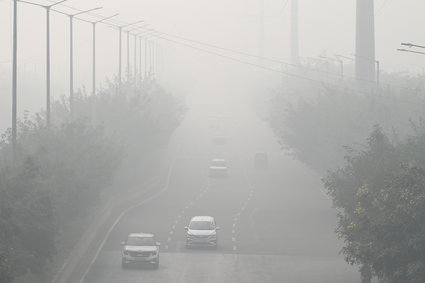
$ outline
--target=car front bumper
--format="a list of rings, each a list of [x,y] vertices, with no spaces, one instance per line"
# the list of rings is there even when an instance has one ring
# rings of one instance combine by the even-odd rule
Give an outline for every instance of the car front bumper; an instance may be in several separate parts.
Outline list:
[[[206,237],[188,236],[186,240],[186,245],[189,246],[217,246],[217,238],[215,237]]]
[[[122,254],[122,261],[125,263],[149,263],[154,264],[158,262],[158,255],[152,256],[134,256]]]

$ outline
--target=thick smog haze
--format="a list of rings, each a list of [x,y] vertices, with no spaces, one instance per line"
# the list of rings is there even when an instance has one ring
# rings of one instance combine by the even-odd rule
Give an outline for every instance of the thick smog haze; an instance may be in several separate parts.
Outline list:
[[[410,283],[425,282],[425,122],[425,44],[424,0],[122,0],[0,0],[0,283],[114,283],[121,282],[184,283],[263,283]]]
[[[95,13],[106,16],[120,12],[120,18],[129,21],[143,19],[157,30],[253,54],[259,54],[259,0],[231,1],[100,1],[68,1],[67,5],[88,9],[101,6],[105,8]],[[337,54],[352,57],[355,52],[355,1],[343,1],[327,0],[323,1],[305,0],[299,2],[300,48],[300,56],[307,58],[316,57],[320,54],[331,56]],[[401,1],[381,0],[375,1],[376,17],[376,58],[381,61],[383,70],[387,72],[408,72],[412,74],[424,73],[420,63],[424,59],[408,54],[400,54],[396,50],[400,42],[409,41],[421,43],[423,34],[417,27],[425,24],[420,12],[425,4],[418,0]],[[24,73],[19,78],[20,83],[29,82],[34,94],[20,97],[19,114],[26,110],[35,111],[44,106],[41,99],[44,93],[43,74],[45,67],[45,12],[40,8],[21,3],[19,13],[21,17],[19,23],[19,70]],[[264,56],[290,62],[290,1],[264,0]],[[66,16],[52,12],[51,20],[52,54],[52,93],[55,98],[68,92],[69,55],[69,20]],[[195,54],[177,46],[170,42],[164,42],[167,47],[164,57],[172,50],[180,56],[172,56],[173,64],[166,69],[164,76],[174,76],[184,74],[189,78],[197,73],[212,69],[212,73],[219,77],[222,69],[236,68],[237,63],[224,61],[216,70],[213,62],[221,60],[207,54]],[[91,28],[89,24],[76,20],[75,25],[75,87],[79,88],[90,85]],[[118,40],[117,30],[99,24],[98,42],[108,41],[108,46],[98,46],[98,81],[100,85],[105,77],[112,79],[116,73]],[[11,9],[12,1],[0,1],[0,12],[3,23],[0,28],[1,40],[0,57],[1,67],[7,70],[10,66],[11,43]],[[1,76],[0,83],[3,90],[1,97],[2,129],[9,126],[11,97],[7,95],[11,84],[11,77]],[[83,19],[94,20],[90,15],[81,15]],[[57,10],[72,12],[65,6]],[[195,56],[198,60],[189,60]],[[37,1],[42,4],[50,2]]]

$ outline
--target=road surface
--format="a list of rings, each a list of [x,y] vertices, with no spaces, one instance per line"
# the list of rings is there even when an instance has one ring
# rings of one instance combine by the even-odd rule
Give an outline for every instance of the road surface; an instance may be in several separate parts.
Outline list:
[[[175,135],[173,142],[179,144],[169,175],[169,181],[164,193],[143,205],[128,212],[113,229],[92,265],[88,266],[88,271],[83,281],[87,283],[162,282],[197,282],[272,282],[357,283],[360,279],[356,268],[348,266],[339,253],[341,246],[334,233],[336,218],[330,201],[321,190],[320,177],[298,162],[282,152],[266,123],[262,121],[246,108],[230,115],[223,115],[212,125],[207,113],[191,111]],[[131,232],[146,232],[155,233],[161,243],[160,266],[158,270],[145,267],[121,269],[121,241]],[[213,215],[220,227],[218,249],[185,249],[185,227],[193,215]],[[211,158],[224,158],[228,161],[229,177],[220,179],[209,178],[206,171]],[[255,152],[267,152],[270,159],[267,168],[254,168],[253,159]],[[209,140],[215,134],[227,135],[227,144],[215,145]]]

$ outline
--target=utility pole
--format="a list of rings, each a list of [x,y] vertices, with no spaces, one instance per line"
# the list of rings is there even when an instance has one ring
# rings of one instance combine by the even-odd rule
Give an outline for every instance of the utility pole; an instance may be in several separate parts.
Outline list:
[[[356,21],[356,52],[355,56],[356,62],[356,79],[360,82],[365,82],[371,84],[377,81],[379,77],[375,77],[375,65],[376,61],[375,56],[375,44],[374,1],[370,0],[357,0]]]
[[[14,0],[13,5],[13,60],[12,83],[12,148],[14,157],[16,160],[17,148],[17,4],[18,0]]]
[[[299,27],[298,12],[299,14],[298,5],[298,0],[292,0],[291,5],[291,63],[294,65],[299,65]]]

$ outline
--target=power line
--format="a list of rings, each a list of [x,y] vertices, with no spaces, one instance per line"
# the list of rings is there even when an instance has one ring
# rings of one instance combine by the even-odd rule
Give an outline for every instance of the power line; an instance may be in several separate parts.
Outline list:
[[[157,31],[165,35],[187,41],[206,46],[241,55],[249,57],[263,60],[282,65],[282,64],[291,67],[323,74],[330,76],[339,77],[340,74],[330,72],[314,68],[289,63],[282,60],[261,56],[256,55],[241,51],[221,46],[192,39],[173,34]],[[108,24],[112,26],[127,24],[127,22],[114,19],[110,21],[105,21],[105,24]],[[353,80],[362,81],[368,83],[373,83],[375,82],[367,79],[357,79],[353,76],[345,76],[345,78]],[[80,12],[84,10],[82,10],[62,3],[60,5]],[[93,13],[86,13],[94,17],[100,18],[104,18],[104,16]],[[286,0],[283,6],[285,8],[289,2],[289,0]],[[56,1],[50,0],[45,0],[50,2],[54,2]],[[75,18],[78,20],[85,20],[77,18]],[[402,88],[399,86],[395,86],[398,87]]]
[[[151,35],[154,37],[164,40],[196,50],[205,53],[243,64],[258,68],[269,71],[282,74],[304,80],[319,84],[325,87],[326,85],[334,87],[343,90],[351,92],[355,92],[368,95],[372,95],[373,94],[385,99],[415,105],[419,104],[417,101],[413,101],[386,96],[379,92],[375,93],[358,89],[338,85],[331,83],[326,82],[308,77],[287,72],[279,70],[253,63],[242,60],[231,56],[225,55],[212,51],[204,49],[182,42],[174,40],[158,35]]]
[[[241,51],[225,47],[219,46],[214,44],[203,42],[198,40],[190,39],[189,38],[176,35],[167,33],[161,31],[157,31],[163,34],[172,37],[191,42],[201,45],[233,53],[249,57],[283,65],[295,68],[314,72],[324,74],[328,76],[332,76],[339,77],[341,74],[328,73],[330,72],[326,71],[305,66],[300,65],[296,65],[282,60],[261,56],[256,55]],[[345,78],[355,80],[355,77],[351,76],[345,76]],[[359,79],[362,81],[370,83],[374,83],[374,81]]]
[[[154,37],[174,43],[180,45],[202,52],[217,56],[226,59],[237,62],[243,64],[273,72],[283,74],[292,77],[320,84],[326,84],[342,89],[349,91],[355,91],[359,93],[371,94],[371,92],[364,91],[328,83],[308,77],[287,72],[280,70],[276,70],[276,69],[249,62],[230,56],[222,54],[209,50],[204,49],[182,42],[163,37],[159,35],[151,35]]]
[[[330,73],[327,71],[322,70],[301,65],[297,65],[281,60],[268,57],[260,56],[237,50],[221,46],[192,39],[185,37],[160,31],[157,31],[165,35],[183,40],[210,47],[237,54],[270,62],[284,65],[295,68],[314,72],[324,74],[328,76],[340,77],[340,74],[334,73]],[[349,76],[345,75],[344,78],[369,83],[374,83],[376,82],[366,79],[356,78],[353,76]],[[383,81],[385,83],[392,86],[392,87],[396,87],[402,89],[406,89],[406,87],[392,83],[393,82]],[[341,56],[339,57],[345,57]]]
[[[219,56],[219,57],[250,66],[259,68],[273,72],[280,73],[288,76],[321,84],[325,84],[323,81],[304,76],[283,71],[242,60],[231,56],[220,54],[220,53],[204,49],[182,42],[181,42],[160,36],[151,34],[151,36],[177,44],[212,55]],[[328,75],[338,76],[340,75],[331,73],[321,70],[292,64],[281,60],[259,56],[245,52],[232,49],[192,39],[187,38],[180,36],[162,32],[157,30],[151,29],[152,30],[169,37],[173,37],[182,40],[191,42],[202,45],[245,56],[260,59],[271,62],[282,64],[293,67],[325,74]],[[336,85],[327,82],[326,84],[342,89],[349,91],[355,91],[359,93],[371,94],[371,92],[364,91],[357,89]],[[106,24],[110,24],[112,26],[127,24],[128,22],[120,20],[114,19],[110,21],[105,21]],[[85,11],[62,3],[57,6],[62,6],[80,12]],[[104,16],[93,13],[87,13],[87,14],[97,18],[103,18]],[[287,0],[284,5],[285,8],[289,1]],[[49,0],[45,0],[54,3],[57,1]],[[345,78],[356,79],[353,77],[347,77]],[[370,80],[366,80],[364,81],[371,82]],[[141,27],[143,29],[147,29],[142,27]],[[404,88],[399,86],[397,87]]]

